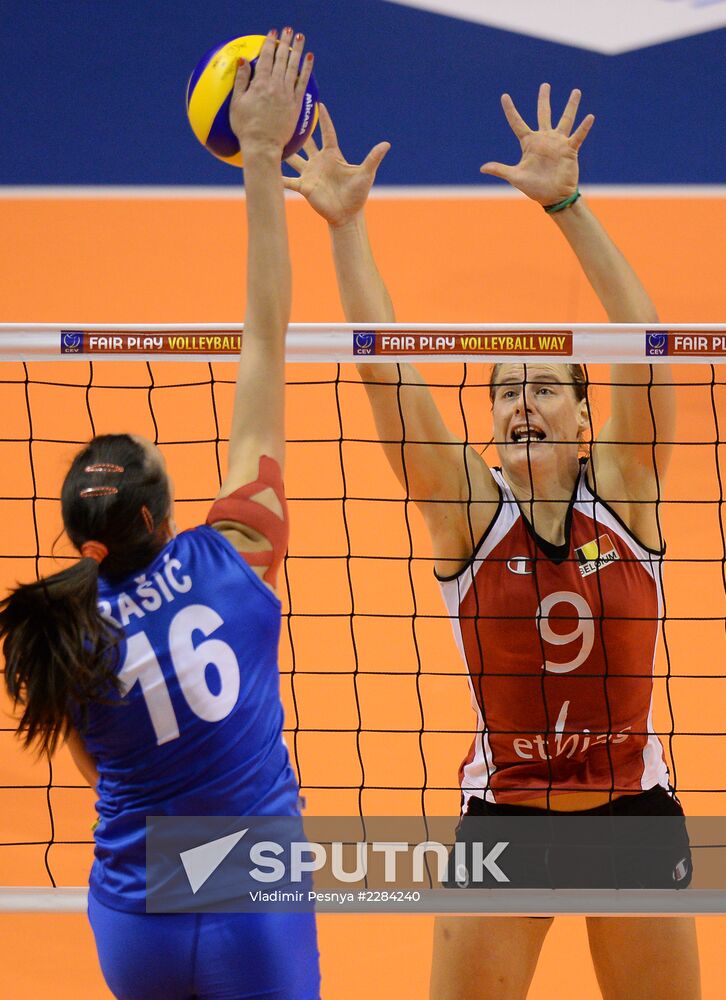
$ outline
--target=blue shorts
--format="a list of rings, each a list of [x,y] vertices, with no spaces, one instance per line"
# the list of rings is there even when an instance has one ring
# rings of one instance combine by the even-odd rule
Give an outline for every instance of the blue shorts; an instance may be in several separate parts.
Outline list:
[[[89,894],[88,911],[102,971],[109,989],[118,1000],[288,1000],[320,1000],[320,974],[314,913],[232,913],[164,914],[130,913],[109,908]]]

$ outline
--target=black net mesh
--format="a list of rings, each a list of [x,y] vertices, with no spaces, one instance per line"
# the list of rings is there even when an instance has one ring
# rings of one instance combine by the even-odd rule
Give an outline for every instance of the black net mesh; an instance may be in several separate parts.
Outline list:
[[[280,586],[284,612],[280,661],[288,743],[309,813],[344,815],[449,815],[460,807],[457,768],[476,732],[463,663],[454,643],[450,621],[434,576],[431,546],[422,517],[391,472],[378,439],[361,381],[351,365],[291,365],[288,371],[288,449],[286,479],[293,535]],[[203,521],[224,469],[235,367],[225,363],[78,362],[59,364],[7,362],[0,365],[0,410],[3,414],[0,567],[2,588],[53,572],[76,555],[60,532],[59,490],[70,457],[93,433],[126,430],[145,435],[163,447],[175,486],[177,523],[180,530]],[[670,775],[688,812],[718,814],[724,792],[726,564],[722,427],[726,398],[724,372],[710,365],[675,366],[679,414],[671,473],[659,489],[659,521],[666,544],[662,636],[654,670],[653,728],[664,744]],[[93,793],[83,786],[64,750],[52,762],[21,752],[5,702],[0,739],[0,885],[83,884],[90,858]],[[488,366],[478,363],[421,366],[448,427],[481,454],[492,439]],[[595,365],[587,370],[592,428],[597,433],[609,408],[608,370]],[[484,456],[495,464],[494,446]]]

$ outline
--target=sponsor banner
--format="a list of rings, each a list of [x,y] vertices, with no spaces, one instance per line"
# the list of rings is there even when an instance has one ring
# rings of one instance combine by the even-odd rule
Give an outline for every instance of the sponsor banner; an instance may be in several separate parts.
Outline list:
[[[441,355],[540,356],[568,356],[572,355],[573,335],[571,331],[499,331],[489,329],[481,332],[453,333],[422,332],[401,330],[372,332],[356,331],[353,335],[353,352],[355,356],[418,355]]]
[[[571,327],[505,327],[457,325],[431,330],[383,325],[375,330],[359,330],[345,324],[290,324],[285,350],[288,361],[327,361],[342,362],[368,357],[377,362],[399,357],[417,357],[422,360],[441,361],[480,358],[484,360],[549,359],[575,360],[587,363],[667,363],[672,358],[694,363],[726,361],[726,329],[706,325],[660,330],[638,325],[575,325]],[[162,326],[146,329],[127,326],[71,328],[40,324],[25,325],[0,324],[0,352],[5,360],[86,356],[105,357],[122,356],[181,358],[239,357],[244,330],[230,325],[226,329]]]
[[[629,890],[663,891],[662,912],[675,912],[669,896],[689,895],[692,882],[696,888],[726,894],[726,820],[720,817],[684,820],[663,789],[663,815],[633,816],[615,807],[612,815],[582,817],[563,814],[537,816],[395,817],[175,817],[148,817],[146,835],[147,883],[146,912],[370,911],[455,912],[462,910],[462,890],[472,898],[463,908],[489,912],[518,910],[503,899],[526,890],[551,890],[546,907],[555,912],[572,912],[572,896],[557,897],[562,890],[596,893],[614,889],[601,912],[640,912],[644,904],[642,892],[635,892],[628,908],[620,895]],[[579,905],[587,907],[593,897],[584,895]]]
[[[690,331],[686,330],[675,333],[666,333],[650,332],[646,333],[646,355],[650,357],[664,356],[683,357],[691,357],[704,356],[712,357],[722,355],[726,358],[726,330],[718,332]]]
[[[133,354],[148,355],[160,354],[171,355],[239,355],[242,343],[242,334],[228,331],[206,331],[202,333],[191,333],[187,331],[137,332],[107,330],[93,332],[81,330],[62,330],[60,338],[60,352],[65,355],[90,353],[94,354],[123,355]]]

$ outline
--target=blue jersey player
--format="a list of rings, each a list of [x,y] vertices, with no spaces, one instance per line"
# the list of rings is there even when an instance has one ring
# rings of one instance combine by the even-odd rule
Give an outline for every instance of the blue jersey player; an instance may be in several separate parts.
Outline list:
[[[50,752],[65,738],[80,769],[97,792],[99,819],[89,894],[89,913],[103,972],[113,995],[126,1000],[233,1000],[317,1000],[321,991],[313,913],[145,913],[145,827],[147,815],[298,815],[298,787],[283,740],[277,652],[281,614],[274,579],[286,548],[287,516],[282,480],[283,449],[284,339],[291,306],[291,280],[280,163],[283,147],[294,130],[313,59],[303,56],[304,37],[286,28],[279,40],[271,31],[262,49],[252,81],[249,65],[239,65],[229,115],[243,152],[249,238],[247,311],[230,438],[228,472],[205,525],[175,535],[170,484],[162,454],[148,440],[125,434],[97,436],[75,457],[61,492],[65,530],[83,558],[62,573],[16,589],[0,606],[8,690],[22,712],[19,729],[26,741]]]

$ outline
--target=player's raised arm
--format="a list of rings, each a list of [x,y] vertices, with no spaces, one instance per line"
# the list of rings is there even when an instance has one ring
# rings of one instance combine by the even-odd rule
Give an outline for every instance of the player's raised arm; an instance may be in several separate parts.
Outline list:
[[[511,166],[494,162],[484,163],[481,171],[504,179],[545,208],[568,242],[611,321],[615,323],[651,323],[659,321],[655,307],[634,271],[580,195],[578,153],[594,121],[594,116],[589,113],[573,131],[581,94],[573,90],[557,126],[552,125],[549,84],[541,84],[538,99],[537,130],[531,129],[521,116],[508,93],[502,96],[502,107],[512,130],[520,143],[522,154],[519,163]],[[627,480],[644,473],[650,478],[655,475],[654,440],[672,442],[675,421],[675,394],[669,365],[614,365],[611,370],[612,394],[611,415],[600,435],[592,455],[597,477],[602,460]],[[657,470],[663,475],[671,450],[670,444],[658,444],[657,449]],[[618,442],[617,447],[603,449],[608,442]]]
[[[230,123],[238,138],[243,158],[248,230],[247,301],[244,336],[237,381],[230,438],[228,468],[218,499],[208,520],[245,553],[258,574],[272,584],[275,566],[283,556],[287,534],[282,478],[284,455],[284,390],[285,334],[291,310],[291,271],[280,164],[283,148],[293,133],[313,61],[310,54],[303,60],[304,37],[286,28],[277,44],[275,32],[270,33],[262,48],[252,80],[249,63],[239,64],[230,110]]]
[[[450,505],[439,501],[465,501],[469,496],[471,476],[488,477],[488,471],[479,457],[470,448],[466,454],[472,468],[465,469],[463,443],[446,428],[425,381],[413,366],[404,364],[358,364],[358,370],[365,385],[384,450],[397,477],[423,511],[435,544],[445,525],[446,544],[450,547],[452,512]],[[300,176],[284,179],[287,187],[302,194],[316,211],[328,222],[339,290],[346,317],[349,322],[384,323],[396,321],[393,305],[374,258],[365,221],[364,209],[379,166],[390,147],[386,142],[377,144],[360,164],[349,164],[341,151],[329,110],[321,105],[320,116],[322,147],[309,139],[304,148],[308,158],[296,154],[287,160]],[[462,517],[463,549],[471,546],[470,530]]]

